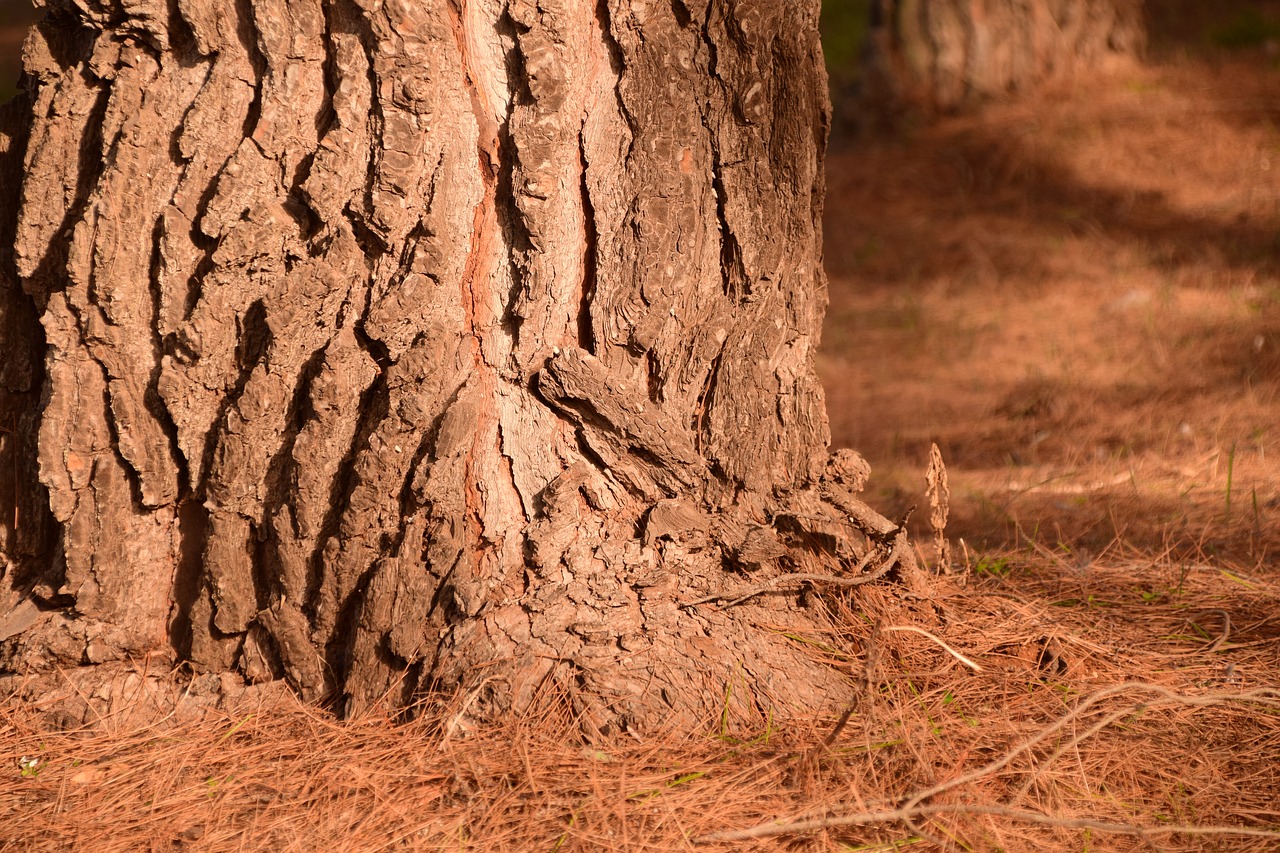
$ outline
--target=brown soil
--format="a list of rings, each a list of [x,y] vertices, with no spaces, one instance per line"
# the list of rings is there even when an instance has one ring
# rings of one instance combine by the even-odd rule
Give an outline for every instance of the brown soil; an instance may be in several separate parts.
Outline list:
[[[91,731],[48,732],[38,707],[0,707],[0,849],[168,849],[771,850],[1262,850],[1280,847],[1280,531],[1280,418],[1280,72],[1267,54],[1193,60],[1166,50],[1160,63],[851,146],[830,160],[827,249],[832,298],[822,361],[836,442],[862,449],[874,466],[872,502],[892,511],[925,502],[922,482],[930,444],[937,441],[949,466],[958,573],[938,578],[933,602],[947,629],[928,638],[903,618],[872,625],[858,613],[895,613],[892,586],[821,602],[837,611],[845,631],[793,640],[852,676],[851,715],[779,731],[768,719],[752,728],[710,718],[701,730],[659,742],[582,745],[562,696],[546,695],[539,712],[500,731],[459,731],[459,703],[400,728],[375,715],[343,725],[290,701],[144,725],[108,717]],[[745,841],[714,834],[756,827],[765,835]]]

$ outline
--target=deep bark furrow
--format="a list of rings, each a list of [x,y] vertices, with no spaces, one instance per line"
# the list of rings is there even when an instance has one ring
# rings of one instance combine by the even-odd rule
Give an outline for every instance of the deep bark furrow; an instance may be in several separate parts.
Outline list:
[[[599,265],[597,228],[595,220],[596,213],[591,200],[590,188],[587,182],[587,167],[585,143],[579,130],[579,182],[583,213],[582,285],[577,300],[577,345],[587,352],[592,354],[595,349],[595,333],[592,312],[592,303],[596,288],[595,272]]]
[[[47,605],[54,596],[46,558],[54,531],[47,492],[38,480],[37,414],[45,370],[41,357],[45,347],[36,307],[21,286],[14,251],[20,206],[18,195],[30,129],[24,120],[33,103],[28,93],[21,93],[0,109],[0,193],[0,350],[5,356],[0,361],[0,573],[11,588],[32,590],[39,602]],[[0,615],[6,640],[29,621],[37,610],[34,598],[16,615]],[[24,603],[14,601],[11,593],[9,599],[0,598],[0,610]]]
[[[712,187],[715,193],[716,217],[719,227],[720,265],[721,283],[725,297],[732,301],[736,301],[735,293],[743,287],[741,282],[742,268],[734,251],[736,240],[726,216],[727,195],[722,177],[721,153],[717,143],[713,122],[711,97],[703,100],[702,124],[706,132],[711,156],[710,170]],[[717,60],[717,47],[711,33],[714,4],[708,4],[699,34],[707,55],[707,73],[719,101],[723,101],[723,85],[718,75]],[[717,108],[723,110],[722,102]]]

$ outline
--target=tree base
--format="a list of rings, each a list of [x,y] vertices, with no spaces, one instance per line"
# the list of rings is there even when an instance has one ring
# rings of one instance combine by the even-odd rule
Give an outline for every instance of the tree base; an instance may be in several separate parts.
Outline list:
[[[322,700],[344,716],[406,713],[437,695],[464,695],[460,724],[474,725],[527,713],[550,688],[567,694],[587,739],[624,733],[643,737],[673,729],[691,731],[730,724],[752,728],[791,718],[837,715],[848,706],[860,667],[853,650],[840,650],[840,626],[824,593],[895,579],[915,598],[927,598],[928,582],[915,561],[903,525],[881,517],[854,496],[866,480],[867,464],[851,451],[839,451],[816,486],[763,500],[741,500],[714,514],[682,499],[664,499],[645,508],[589,468],[574,470],[546,490],[543,516],[527,532],[529,547],[521,589],[487,589],[483,606],[471,612],[465,590],[441,583],[432,599],[418,594],[403,566],[389,565],[372,577],[339,671],[304,665],[317,654],[309,644],[282,645],[267,630],[247,634],[231,673],[214,669],[165,690],[165,679],[122,661],[94,661],[94,625],[58,610],[32,610],[30,623],[8,642],[9,659],[50,663],[8,678],[8,691],[66,706],[58,716],[79,724],[124,713],[130,695],[142,705],[135,713],[171,713],[195,694],[198,706],[235,701],[246,690],[292,689],[305,701]],[[151,668],[170,668],[177,659],[159,652],[148,658]],[[258,622],[271,627],[280,616],[270,609],[259,614]],[[68,660],[99,664],[70,668]]]

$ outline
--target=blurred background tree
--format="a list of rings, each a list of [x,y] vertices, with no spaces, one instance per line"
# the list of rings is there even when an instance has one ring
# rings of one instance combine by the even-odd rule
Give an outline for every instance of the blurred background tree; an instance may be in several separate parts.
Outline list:
[[[1162,0],[1156,4],[1135,0],[881,0],[824,0],[822,30],[838,132],[905,115],[950,112],[974,102],[1028,90],[1045,81],[1144,56],[1148,48],[1163,57],[1186,53],[1219,54],[1248,50],[1264,50],[1274,61],[1280,57],[1280,4],[1270,1],[1205,3],[1201,0]]]
[[[30,0],[0,0],[0,103],[7,101],[17,93],[17,83],[21,65],[21,49],[26,30],[37,18],[38,11]]]
[[[863,62],[868,96],[936,111],[950,111],[972,100],[1028,89],[1045,80],[1142,56],[1147,38],[1141,0],[1054,0],[1045,3],[1014,0],[877,0],[872,4],[869,37]]]
[[[1045,80],[1142,56],[1147,41],[1142,0],[1054,0],[1048,3],[1015,0],[825,0],[823,34],[833,94],[843,128],[913,112],[950,112],[970,102],[1032,88]]]

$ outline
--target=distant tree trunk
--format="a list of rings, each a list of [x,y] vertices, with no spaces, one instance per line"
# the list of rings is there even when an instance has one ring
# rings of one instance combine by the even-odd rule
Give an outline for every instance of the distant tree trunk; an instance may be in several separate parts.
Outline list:
[[[911,572],[900,528],[855,501],[865,463],[847,452],[827,458],[827,418],[812,362],[825,303],[820,227],[828,107],[814,2],[465,0],[453,2],[139,0],[124,7],[61,0],[27,40],[27,112],[12,138],[1,207],[15,250],[0,279],[6,353],[0,414],[12,417],[0,510],[20,503],[21,520],[0,519],[9,615],[0,615],[0,666],[13,673],[153,658],[262,681],[284,678],[307,699],[327,697],[345,710],[410,703],[428,690],[467,688],[478,716],[523,707],[545,682],[569,688],[588,726],[647,728],[721,713],[785,716],[845,702],[844,678],[789,637],[823,631],[824,613],[800,595],[761,595],[725,610],[688,602],[793,572]]]
[[[874,0],[865,71],[867,99],[895,105],[947,112],[968,101],[1028,89],[1048,79],[1099,66],[1119,58],[1140,56],[1146,43],[1141,0]]]

